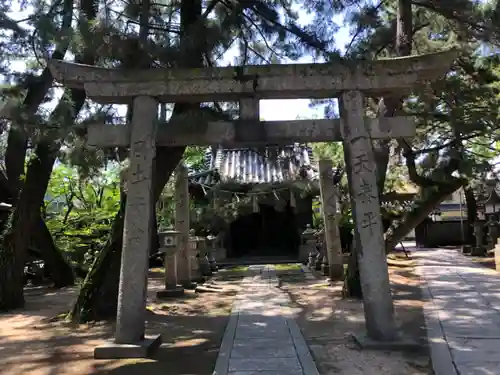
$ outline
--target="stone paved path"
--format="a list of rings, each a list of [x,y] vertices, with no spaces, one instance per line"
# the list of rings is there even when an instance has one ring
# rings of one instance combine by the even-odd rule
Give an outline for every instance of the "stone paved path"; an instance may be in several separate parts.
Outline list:
[[[425,278],[427,285],[423,291],[430,300],[425,307],[426,322],[435,375],[500,375],[500,275],[494,271],[475,264],[456,250],[437,249],[416,252],[414,256],[418,259],[418,271]]]
[[[234,303],[230,319],[226,329],[213,375],[319,375],[306,343],[299,329],[292,316],[289,297],[282,291],[277,288],[278,280],[272,266],[251,266],[250,271],[255,273],[255,276],[247,277],[242,281],[243,285],[242,291],[237,297]]]

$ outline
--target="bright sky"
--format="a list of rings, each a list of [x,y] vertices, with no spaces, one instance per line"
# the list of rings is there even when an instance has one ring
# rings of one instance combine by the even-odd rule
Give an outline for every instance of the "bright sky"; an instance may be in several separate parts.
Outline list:
[[[322,106],[318,106],[313,109],[309,107],[310,99],[288,99],[286,100],[264,100],[260,101],[260,113],[262,118],[268,121],[293,120],[300,116],[302,119],[323,118],[323,110]],[[343,26],[336,35],[336,47],[343,51],[345,46],[349,41],[349,29]],[[311,56],[306,56],[295,63],[309,63],[313,62]],[[300,17],[300,23],[308,23],[310,18],[306,15]],[[339,15],[335,21],[340,25],[344,24],[343,16]]]
[[[300,116],[302,119],[323,118],[323,109],[319,106],[313,109],[309,108],[309,99],[305,98],[303,99],[279,100],[264,100],[260,102],[260,108],[261,118],[268,121],[287,120],[293,120]],[[343,27],[337,34],[336,39],[337,48],[343,50],[349,39],[349,32],[347,28]],[[12,11],[9,16],[16,20],[25,19],[29,14],[29,12]],[[228,51],[222,64],[220,65],[228,65],[233,61],[236,51],[232,53]],[[24,63],[20,61],[12,64],[13,69],[20,71],[24,71]],[[308,23],[311,18],[311,16],[304,13],[300,18],[299,23],[304,24]],[[307,56],[294,63],[308,63],[312,62],[312,57]],[[58,103],[54,100],[44,105],[48,109],[52,109]],[[337,21],[339,25],[343,25],[343,16],[339,15]],[[59,97],[63,94],[61,89],[61,94],[55,96]],[[123,109],[123,115],[125,115],[125,107]],[[287,64],[287,61],[282,62]]]

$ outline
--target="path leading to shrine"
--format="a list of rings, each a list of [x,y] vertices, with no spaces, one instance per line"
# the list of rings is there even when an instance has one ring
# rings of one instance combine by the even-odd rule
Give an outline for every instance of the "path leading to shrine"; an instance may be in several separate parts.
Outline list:
[[[289,296],[278,288],[279,283],[273,266],[250,266],[249,271],[256,274],[243,279],[241,286],[241,291],[234,303],[229,322],[226,329],[214,372],[217,375],[319,375],[318,371],[303,336],[292,315]]]
[[[418,259],[418,271],[425,280],[427,285],[423,290],[429,300],[425,307],[425,314],[432,360],[436,375],[487,375],[500,374],[500,274],[476,264],[456,250],[433,249],[413,253],[414,258]]]

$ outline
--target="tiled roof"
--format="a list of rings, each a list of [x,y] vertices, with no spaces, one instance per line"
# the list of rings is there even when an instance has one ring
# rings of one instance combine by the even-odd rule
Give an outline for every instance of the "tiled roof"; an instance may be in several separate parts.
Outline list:
[[[207,151],[207,157],[206,161],[207,171],[191,175],[190,179],[192,183],[207,185],[212,185],[218,182],[222,183],[233,182],[241,184],[280,183],[289,180],[295,179],[301,169],[308,170],[308,178],[312,178],[313,172],[311,168],[313,163],[312,155],[312,151],[309,147],[302,145],[296,144],[291,146],[254,149],[243,148],[231,149],[218,149],[214,152],[211,150]],[[288,175],[286,170],[288,165]]]

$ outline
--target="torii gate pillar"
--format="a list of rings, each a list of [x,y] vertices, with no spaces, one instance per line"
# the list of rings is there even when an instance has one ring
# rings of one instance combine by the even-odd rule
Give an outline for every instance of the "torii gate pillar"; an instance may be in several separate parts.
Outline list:
[[[156,130],[158,107],[158,103],[155,98],[144,96],[134,98],[130,150],[130,162],[127,181],[127,199],[125,213],[117,314],[115,340],[107,345],[96,347],[93,354],[96,359],[117,358],[144,358],[161,343],[161,336],[145,337],[145,321],[147,293],[148,259],[150,253],[151,239],[154,224],[152,218],[154,206],[153,201],[153,178],[154,160],[156,152]]]

